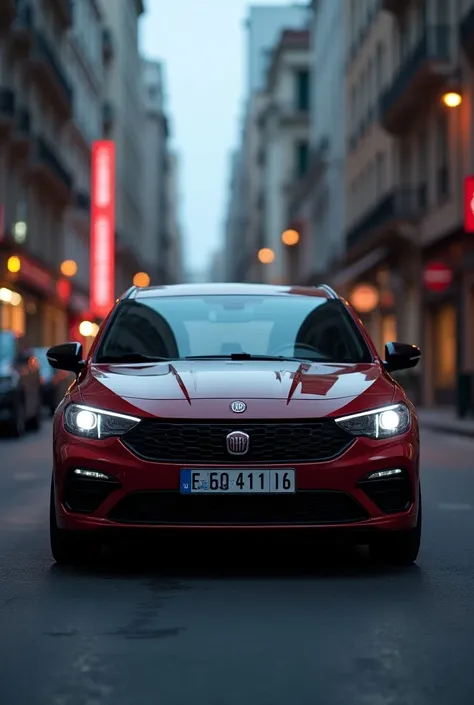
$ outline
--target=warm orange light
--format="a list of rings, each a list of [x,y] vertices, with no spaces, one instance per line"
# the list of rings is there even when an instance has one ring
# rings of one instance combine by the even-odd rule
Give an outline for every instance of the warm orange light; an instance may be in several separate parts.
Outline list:
[[[462,102],[462,97],[460,93],[452,91],[454,92],[449,92],[445,93],[442,97],[443,102],[447,107],[452,108],[458,107]]]
[[[134,275],[133,280],[133,285],[139,287],[145,287],[149,286],[150,282],[150,278],[148,274],[144,272],[139,272]]]
[[[269,248],[263,248],[258,251],[258,256],[257,254],[259,261],[263,264],[271,264],[275,259],[275,254],[273,250]]]
[[[372,284],[358,284],[353,289],[350,296],[350,302],[357,312],[362,314],[371,313],[378,306],[380,298],[378,290]]]
[[[21,267],[21,262],[19,257],[17,256],[10,256],[7,262],[7,268],[9,272],[13,273],[17,273],[20,271]]]
[[[297,245],[300,239],[300,236],[297,230],[292,229],[288,229],[283,232],[281,238],[282,242],[287,246],[292,246]]]
[[[74,277],[77,273],[78,267],[75,261],[70,259],[62,262],[61,267],[60,265],[60,270],[63,275],[67,277]]]

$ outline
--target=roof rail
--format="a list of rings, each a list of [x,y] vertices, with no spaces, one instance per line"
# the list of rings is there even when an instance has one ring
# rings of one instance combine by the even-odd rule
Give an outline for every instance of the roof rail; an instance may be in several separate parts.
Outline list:
[[[119,300],[129,299],[132,298],[138,287],[134,286],[132,286],[122,294],[118,299]]]
[[[324,284],[320,284],[322,285],[318,285],[315,287],[321,289],[324,291],[328,294],[330,298],[335,299],[339,299],[339,297],[335,290],[330,287],[331,286]]]

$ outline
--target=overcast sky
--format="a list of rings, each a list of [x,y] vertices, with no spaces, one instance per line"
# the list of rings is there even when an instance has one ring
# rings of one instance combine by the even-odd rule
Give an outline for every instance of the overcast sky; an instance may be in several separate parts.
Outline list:
[[[147,11],[140,28],[142,50],[147,58],[164,60],[167,95],[174,145],[181,156],[181,220],[184,232],[187,264],[194,269],[201,269],[207,265],[212,254],[219,246],[222,236],[229,177],[229,153],[237,142],[245,73],[245,34],[243,25],[249,4],[246,0],[145,0]],[[287,4],[281,0],[257,0],[254,4]]]

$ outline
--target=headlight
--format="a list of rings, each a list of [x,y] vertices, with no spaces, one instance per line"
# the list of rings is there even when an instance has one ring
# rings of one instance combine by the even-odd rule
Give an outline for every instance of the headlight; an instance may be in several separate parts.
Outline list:
[[[73,435],[93,439],[103,439],[120,436],[128,431],[140,422],[140,418],[113,412],[105,411],[82,405],[74,404],[70,404],[66,409],[64,413],[64,425],[67,431]]]
[[[336,423],[347,432],[355,436],[369,437],[375,439],[384,439],[393,437],[404,433],[409,429],[411,422],[411,415],[408,407],[404,404],[400,403],[370,411],[354,414],[336,419]]]

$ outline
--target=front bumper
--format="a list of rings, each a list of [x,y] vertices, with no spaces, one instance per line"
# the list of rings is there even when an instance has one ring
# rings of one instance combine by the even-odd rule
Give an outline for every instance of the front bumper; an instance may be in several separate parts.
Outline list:
[[[116,439],[94,442],[74,438],[62,432],[55,438],[54,457],[54,475],[57,519],[59,527],[70,530],[124,529],[187,529],[318,530],[362,532],[376,530],[397,531],[415,527],[418,510],[419,462],[418,439],[413,431],[393,441],[374,441],[360,438],[336,460],[316,463],[255,464],[251,467],[293,467],[296,472],[296,495],[199,496],[179,494],[179,478],[182,465],[149,462],[138,459]],[[362,483],[370,473],[399,467],[403,471],[396,501],[392,492],[390,501],[381,498],[388,485]],[[77,468],[104,473],[111,478],[107,482],[74,478],[73,470]],[[194,465],[198,467],[210,468],[211,464]]]

